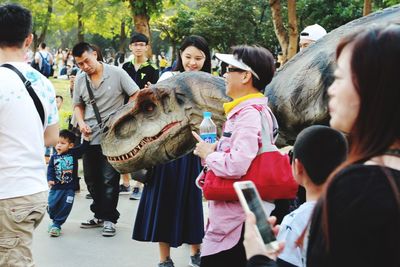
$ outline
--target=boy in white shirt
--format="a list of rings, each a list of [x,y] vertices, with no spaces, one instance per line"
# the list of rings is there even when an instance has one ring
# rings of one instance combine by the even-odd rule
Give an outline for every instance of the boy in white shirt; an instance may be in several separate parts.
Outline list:
[[[347,151],[347,142],[343,134],[327,126],[315,125],[305,129],[298,135],[293,148],[289,153],[293,174],[298,183],[304,187],[306,191],[306,201],[297,209],[284,217],[277,238],[280,241],[285,241],[285,247],[282,253],[278,257],[278,266],[282,267],[289,266],[306,266],[305,254],[307,239],[307,233],[302,247],[297,246],[297,241],[307,226],[316,202],[322,193],[324,184],[332,171],[346,159]]]

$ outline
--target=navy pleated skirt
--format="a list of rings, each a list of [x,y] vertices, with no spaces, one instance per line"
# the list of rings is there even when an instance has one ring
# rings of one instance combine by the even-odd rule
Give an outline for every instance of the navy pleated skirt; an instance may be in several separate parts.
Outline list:
[[[150,183],[145,185],[143,190],[135,222],[132,238],[139,241],[162,242],[169,243],[171,247],[178,247],[184,243],[189,244],[200,244],[204,235],[204,226],[202,202],[202,194],[200,189],[196,187],[195,180],[201,170],[201,166],[199,158],[190,153],[185,156],[169,163],[154,167]]]

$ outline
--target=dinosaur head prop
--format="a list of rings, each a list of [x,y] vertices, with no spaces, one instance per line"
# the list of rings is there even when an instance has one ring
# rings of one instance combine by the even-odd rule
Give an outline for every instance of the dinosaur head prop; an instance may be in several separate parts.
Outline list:
[[[220,129],[225,118],[221,103],[231,101],[225,94],[225,85],[223,79],[203,72],[186,72],[174,76],[140,91],[135,101],[128,103],[110,117],[104,126],[102,146],[103,152],[109,161],[119,172],[124,173],[166,162],[179,157],[192,150],[196,142],[190,131],[199,131],[198,127],[202,120],[204,111],[211,111],[213,115],[212,119]]]

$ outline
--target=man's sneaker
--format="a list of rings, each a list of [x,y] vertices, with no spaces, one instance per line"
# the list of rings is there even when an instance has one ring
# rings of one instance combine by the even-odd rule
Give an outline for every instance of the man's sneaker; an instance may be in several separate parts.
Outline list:
[[[174,264],[170,257],[167,257],[167,259],[165,261],[158,264],[158,267],[174,267]]]
[[[139,187],[134,187],[134,188],[131,195],[130,195],[129,199],[132,200],[140,200],[142,193],[140,191]]]
[[[196,267],[200,267],[201,260],[200,253],[201,252],[197,252],[195,255],[191,256],[190,255],[190,259],[189,266]]]
[[[59,237],[61,234],[61,229],[57,227],[53,226],[49,231],[50,236],[53,237]]]
[[[89,228],[93,228],[102,227],[103,225],[103,220],[95,218],[89,220],[85,222],[82,222],[80,226],[80,227],[85,229]]]
[[[106,237],[110,237],[115,235],[116,233],[116,231],[114,223],[113,223],[109,221],[104,221],[104,227],[103,225],[102,235]]]
[[[121,183],[119,187],[119,191],[120,195],[122,193],[129,193],[130,191],[130,186],[128,186],[130,185],[126,186],[122,184]]]

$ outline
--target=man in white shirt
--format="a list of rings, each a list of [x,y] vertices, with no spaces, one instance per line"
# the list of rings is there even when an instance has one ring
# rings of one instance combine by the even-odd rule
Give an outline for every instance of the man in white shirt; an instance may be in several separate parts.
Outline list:
[[[47,203],[47,193],[46,168],[43,155],[43,147],[48,146],[54,146],[57,142],[59,128],[58,123],[58,115],[53,86],[45,77],[24,62],[24,57],[33,39],[32,30],[32,17],[30,11],[16,4],[8,4],[0,6],[0,65],[7,63],[16,68],[28,80],[39,99],[38,103],[44,108],[44,119],[43,123],[33,100],[21,79],[14,71],[4,67],[0,67],[0,266],[34,266],[31,250],[32,237],[34,229],[40,222],[45,214]]]
[[[48,78],[49,77],[51,73],[51,69],[48,69],[42,68],[45,63],[44,64],[45,59],[47,61],[46,64],[51,68],[53,64],[53,57],[50,52],[47,51],[47,45],[43,42],[39,45],[38,49],[39,51],[35,53],[35,55],[34,59],[36,64],[37,64],[39,72],[40,72],[45,76]]]

